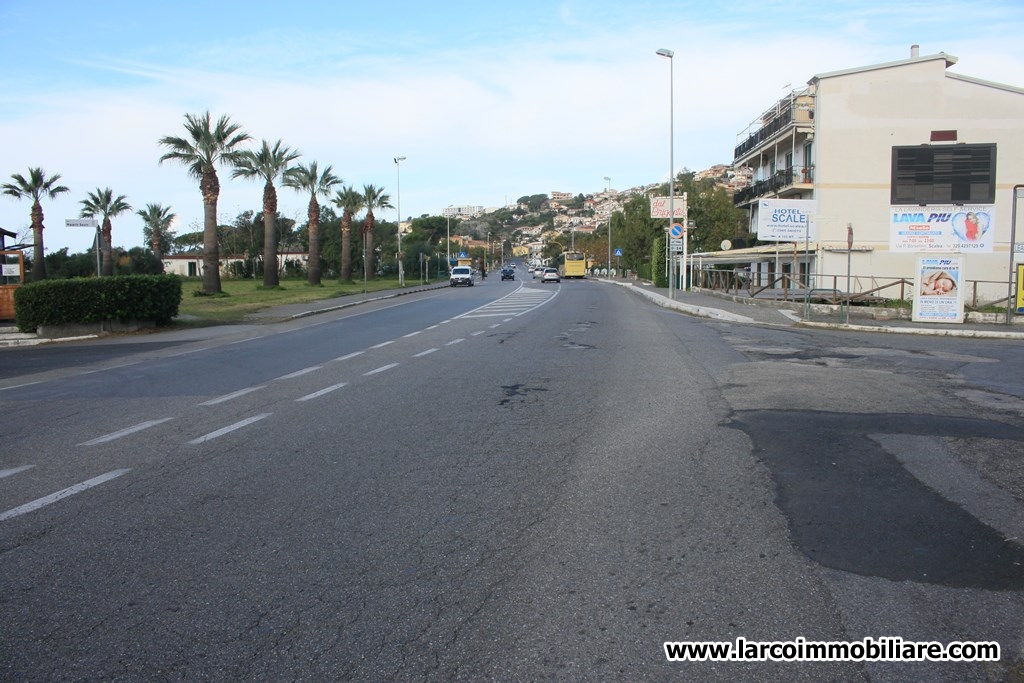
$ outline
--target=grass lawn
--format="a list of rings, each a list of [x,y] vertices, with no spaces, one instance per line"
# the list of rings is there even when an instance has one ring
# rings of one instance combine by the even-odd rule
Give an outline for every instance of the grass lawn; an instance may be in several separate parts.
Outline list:
[[[236,279],[222,278],[221,283],[223,294],[219,296],[196,296],[195,292],[201,291],[202,284],[200,279],[186,279],[183,283],[179,316],[174,323],[180,325],[203,325],[242,322],[248,314],[274,306],[308,302],[361,294],[365,291],[362,280],[342,283],[336,280],[324,280],[321,287],[312,287],[303,279],[281,279],[279,289],[263,289],[262,280]],[[367,293],[399,288],[397,277],[383,277],[369,281],[366,286]],[[418,286],[420,281],[410,282],[407,278],[406,288]]]

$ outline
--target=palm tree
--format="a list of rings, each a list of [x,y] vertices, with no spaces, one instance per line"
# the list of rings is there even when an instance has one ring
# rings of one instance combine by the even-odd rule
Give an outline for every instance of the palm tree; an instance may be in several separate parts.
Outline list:
[[[307,192],[311,195],[308,207],[308,236],[309,248],[308,271],[308,285],[320,286],[322,270],[321,266],[319,229],[320,211],[319,196],[328,196],[335,185],[344,182],[332,173],[332,167],[328,166],[320,174],[316,160],[306,166],[298,165],[285,172],[283,185],[301,192]]]
[[[80,201],[82,208],[80,212],[80,218],[94,218],[98,216],[101,218],[101,244],[102,264],[101,275],[111,277],[114,273],[114,267],[112,251],[112,227],[111,218],[133,209],[122,194],[114,197],[110,188],[102,189],[97,188],[95,192],[89,192],[86,199]]]
[[[226,116],[221,116],[211,129],[211,117],[208,111],[202,115],[185,114],[187,138],[165,136],[159,140],[159,144],[169,149],[158,161],[174,160],[188,167],[189,174],[198,180],[204,203],[203,274],[203,292],[208,295],[221,293],[217,223],[217,205],[220,189],[216,168],[217,163],[233,164],[241,152],[237,147],[252,138]]]
[[[264,245],[264,271],[263,286],[267,288],[279,286],[279,275],[277,253],[277,236],[274,223],[277,215],[277,194],[274,182],[278,176],[284,173],[289,163],[301,156],[299,152],[282,145],[279,139],[271,148],[265,139],[258,151],[247,150],[240,153],[234,164],[233,178],[259,178],[265,180],[263,197]]]
[[[43,169],[29,167],[28,179],[19,174],[11,174],[14,183],[6,183],[2,186],[3,193],[17,199],[32,198],[31,221],[33,236],[33,258],[32,277],[34,281],[46,279],[46,270],[44,258],[43,231],[44,227],[43,221],[44,217],[40,202],[41,198],[55,199],[57,195],[71,191],[68,187],[57,184],[61,177],[58,173],[48,178]]]
[[[346,186],[341,190],[337,191],[332,203],[342,210],[341,231],[342,243],[340,277],[341,281],[351,281],[352,268],[351,247],[351,226],[354,215],[364,208],[364,197],[351,186]]]
[[[169,207],[151,203],[147,205],[145,209],[136,211],[136,213],[144,222],[144,233],[148,235],[153,253],[158,260],[162,261],[164,243],[169,240],[170,226],[176,217],[176,214],[172,213]]]
[[[364,277],[372,279],[373,275],[372,260],[372,254],[373,230],[375,223],[374,210],[391,209],[390,196],[384,192],[383,188],[378,188],[372,185],[364,185],[363,200],[367,214],[364,219],[363,228],[364,252]]]

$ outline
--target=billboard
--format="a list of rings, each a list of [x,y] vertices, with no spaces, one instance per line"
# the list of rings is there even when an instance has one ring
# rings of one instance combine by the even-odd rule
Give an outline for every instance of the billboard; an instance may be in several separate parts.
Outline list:
[[[761,199],[759,203],[757,226],[757,239],[764,241],[779,241],[796,242],[816,239],[813,217],[817,210],[817,200],[809,200]]]
[[[657,197],[653,196],[650,198],[651,210],[650,217],[663,219],[667,220],[669,216],[669,209],[670,197]],[[673,197],[673,209],[674,217],[685,219],[687,215],[687,195],[684,191],[682,195]]]
[[[890,206],[890,250],[904,252],[993,253],[995,228],[994,205],[975,205]]]
[[[942,256],[922,256],[918,258],[915,292],[912,315],[913,321],[928,322],[962,323],[964,319],[963,296],[962,288],[963,280],[963,255],[944,255]]]

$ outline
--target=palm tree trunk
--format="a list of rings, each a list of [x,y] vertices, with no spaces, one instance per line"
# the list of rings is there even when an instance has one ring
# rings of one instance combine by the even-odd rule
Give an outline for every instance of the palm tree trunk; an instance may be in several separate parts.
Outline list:
[[[319,224],[320,210],[319,205],[314,195],[311,199],[308,209],[308,234],[309,250],[308,273],[308,284],[312,286],[320,286],[322,274],[320,252]]]
[[[373,261],[373,233],[374,217],[372,211],[368,211],[363,227],[364,261],[363,266],[365,279],[373,279],[375,274],[375,269]]]
[[[219,181],[214,170],[210,169],[204,173],[201,183],[204,205],[204,232],[203,271],[202,275],[203,285],[203,292],[208,295],[222,293],[219,268],[219,249],[217,237],[217,205],[219,194]]]
[[[101,248],[102,260],[102,276],[113,276],[114,272],[114,267],[112,255],[112,226],[109,217],[104,217],[102,225],[102,243]]]
[[[350,212],[345,211],[342,218],[341,237],[342,241],[341,254],[341,262],[340,277],[341,281],[350,281],[352,277],[351,233],[351,224],[352,216]]]
[[[275,226],[276,208],[276,191],[271,183],[266,183],[264,190],[264,209],[263,213],[264,229],[264,270],[263,287],[268,288],[279,287],[279,279],[277,245]]]
[[[47,276],[46,271],[46,266],[44,258],[43,237],[43,212],[40,204],[36,202],[32,206],[31,219],[34,245],[33,250],[32,281],[45,280]]]

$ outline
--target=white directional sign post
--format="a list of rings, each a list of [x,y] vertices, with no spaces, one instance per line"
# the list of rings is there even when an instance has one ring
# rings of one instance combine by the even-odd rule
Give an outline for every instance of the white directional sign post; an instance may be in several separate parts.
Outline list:
[[[97,267],[97,278],[101,273],[100,239],[99,223],[96,219],[90,218],[81,218],[79,219],[66,219],[65,222],[66,227],[90,227],[96,229],[95,243],[95,247]]]

